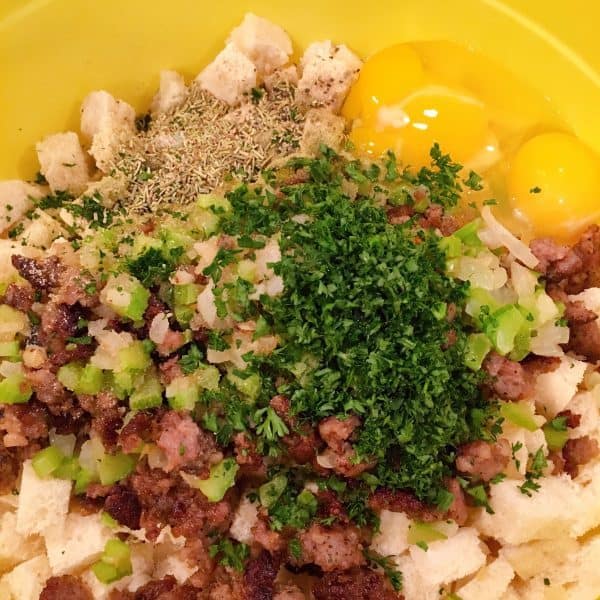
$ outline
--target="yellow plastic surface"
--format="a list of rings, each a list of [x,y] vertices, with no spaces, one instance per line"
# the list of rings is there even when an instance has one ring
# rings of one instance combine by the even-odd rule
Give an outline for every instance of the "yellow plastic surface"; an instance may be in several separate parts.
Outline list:
[[[146,107],[157,85],[160,68],[175,68],[192,78],[219,50],[228,31],[250,10],[278,22],[288,30],[299,47],[319,38],[343,41],[363,55],[397,42],[442,39],[459,42],[481,52],[508,69],[550,100],[564,120],[581,139],[600,152],[600,38],[596,30],[600,17],[600,4],[589,0],[450,0],[338,0],[303,0],[294,2],[269,0],[210,2],[199,0],[0,0],[0,178],[29,177],[37,170],[33,144],[47,133],[78,128],[78,108],[81,100],[90,90],[104,88],[134,104],[140,110]]]

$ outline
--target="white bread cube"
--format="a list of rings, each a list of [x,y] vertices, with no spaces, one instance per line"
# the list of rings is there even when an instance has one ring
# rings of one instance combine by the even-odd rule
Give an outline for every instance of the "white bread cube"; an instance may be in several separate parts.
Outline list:
[[[423,579],[413,560],[408,553],[394,559],[398,569],[402,574],[402,593],[406,599],[431,600],[440,600],[439,587],[427,580]]]
[[[176,555],[169,555],[162,559],[155,567],[153,574],[153,578],[159,579],[169,575],[174,576],[178,583],[181,584],[185,583],[193,574],[197,572],[199,567],[196,565],[191,565],[181,557]]]
[[[227,42],[232,43],[252,61],[256,67],[259,76],[263,77],[271,73],[276,69],[288,63],[293,50],[291,39],[287,33],[279,26],[263,18],[257,16],[252,13],[247,13],[241,24],[232,31]]]
[[[297,65],[291,64],[278,69],[269,74],[264,76],[264,80],[263,82],[267,90],[271,91],[275,88],[283,84],[297,86],[299,78]]]
[[[357,78],[362,64],[361,60],[344,45],[333,45],[331,41],[324,41],[311,44],[306,50],[301,60],[302,75],[298,83],[297,99],[301,104],[325,107],[335,112],[339,110],[351,86]]]
[[[17,566],[10,572],[3,576],[2,581],[6,587],[10,592],[12,600],[38,600],[47,580],[51,575],[50,569],[45,555],[41,554]]]
[[[313,155],[318,153],[320,145],[323,144],[336,150],[340,147],[345,127],[345,120],[326,109],[320,108],[316,108],[308,111],[306,117],[304,128],[301,141],[301,153],[309,155]]]
[[[231,537],[239,542],[249,544],[253,541],[252,529],[256,523],[258,518],[257,504],[244,497],[238,507],[234,516],[232,524],[229,531]]]
[[[201,88],[209,92],[220,100],[231,105],[239,104],[243,99],[257,83],[257,70],[253,62],[233,44],[229,43],[217,56],[196,78]]]
[[[600,526],[600,463],[596,462],[586,466],[587,468],[581,472],[576,481],[579,485],[579,494],[576,502],[571,504],[571,511],[573,511],[574,522],[570,532],[572,537],[578,537],[599,526]]]
[[[43,534],[48,528],[64,526],[69,504],[71,488],[71,481],[50,478],[46,479],[39,479],[31,465],[31,460],[27,460],[23,465],[23,470],[17,512],[16,530],[22,535]]]
[[[68,191],[78,196],[85,188],[91,176],[89,158],[82,148],[77,134],[72,132],[58,133],[48,136],[36,144],[36,149],[41,172],[47,180],[52,191]]]
[[[108,172],[111,168],[116,148],[126,139],[135,132],[135,111],[133,107],[124,101],[116,99],[105,90],[91,92],[84,100],[81,109],[81,132],[91,144],[89,152],[94,159],[98,168],[104,172]]]
[[[175,71],[169,70],[163,70],[160,74],[160,87],[153,99],[150,108],[151,115],[157,115],[169,112],[183,103],[187,97],[188,91],[183,76]]]
[[[554,581],[550,577],[548,583],[544,582],[543,578],[539,577],[530,580],[524,584],[515,583],[514,588],[519,599],[534,600],[567,600],[571,597],[574,600],[583,600],[579,597],[573,598],[562,585]]]
[[[487,600],[499,600],[507,590],[514,576],[514,571],[510,563],[503,558],[499,557],[488,565],[484,567],[465,585],[457,590],[458,596],[463,600],[480,600],[484,598]]]
[[[577,392],[578,386],[582,381],[588,364],[568,356],[563,356],[557,369],[547,373],[539,374],[535,382],[535,400],[540,413],[550,419],[560,412],[565,409]]]
[[[43,550],[43,544],[41,539],[36,536],[24,536],[17,532],[16,527],[16,514],[12,512],[5,512],[0,519],[0,572],[7,571],[15,565],[40,554]]]
[[[0,181],[0,235],[23,219],[25,215],[33,206],[32,198],[37,199],[43,197],[43,192],[39,187],[20,180],[8,180],[4,181]]]
[[[0,600],[13,600],[13,598],[10,590],[9,585],[4,579],[0,579]]]
[[[371,545],[371,549],[383,556],[395,555],[396,556],[401,554],[409,547],[408,538],[408,533],[411,522],[404,512],[393,512],[386,510],[382,510],[380,514],[380,532],[374,537]]]
[[[70,513],[63,524],[50,527],[45,532],[45,542],[48,559],[53,575],[57,576],[76,572],[98,560],[102,554],[106,543],[114,534],[100,522],[100,514],[82,515],[75,513]]]
[[[43,210],[36,209],[31,220],[27,220],[22,233],[16,238],[30,246],[34,246],[41,249],[48,249],[51,245],[54,239],[65,236],[67,232],[63,228],[60,223]]]
[[[474,522],[475,527],[484,534],[493,537],[506,544],[519,544],[538,539],[550,539],[568,534],[575,521],[575,515],[580,487],[566,475],[544,477],[538,481],[541,487],[529,497],[518,488],[521,482],[507,479],[490,487],[489,502],[496,514],[489,514],[482,509]]]
[[[569,429],[569,437],[573,439],[581,437],[586,435],[597,439],[599,434],[600,414],[598,406],[598,402],[593,392],[579,392],[571,401],[566,408],[581,417],[578,427]]]
[[[410,555],[422,579],[429,585],[438,587],[477,572],[486,562],[486,555],[482,548],[482,543],[479,539],[477,531],[470,527],[459,528],[457,534],[445,540],[436,541],[429,543],[427,551],[415,545],[410,547]]]

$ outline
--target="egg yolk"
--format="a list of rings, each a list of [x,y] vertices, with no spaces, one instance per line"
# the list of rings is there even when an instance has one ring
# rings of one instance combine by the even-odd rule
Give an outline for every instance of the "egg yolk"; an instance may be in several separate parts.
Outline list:
[[[586,146],[572,135],[561,133],[547,133],[535,137],[525,143],[517,152],[509,168],[507,186],[509,197],[516,215],[528,221],[536,236],[551,236],[566,242],[573,242],[584,228],[600,219],[600,159]]]
[[[378,156],[391,148],[405,164],[417,167],[430,164],[430,149],[436,141],[445,153],[450,153],[454,160],[465,163],[485,150],[489,137],[488,120],[483,103],[460,91],[432,84],[428,79],[418,55],[409,45],[396,45],[381,51],[365,62],[358,80],[351,90],[343,108],[343,115],[355,123],[349,137],[359,154]]]

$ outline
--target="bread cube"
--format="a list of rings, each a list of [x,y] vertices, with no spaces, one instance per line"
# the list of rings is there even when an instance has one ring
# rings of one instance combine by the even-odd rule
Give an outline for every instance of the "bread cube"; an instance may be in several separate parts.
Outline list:
[[[233,43],[229,43],[217,56],[196,78],[201,88],[209,92],[220,100],[231,105],[237,104],[257,85],[257,70],[253,62]]]
[[[287,33],[279,26],[252,13],[247,13],[241,24],[232,31],[227,42],[232,43],[252,61],[256,67],[258,75],[262,77],[271,73],[276,69],[288,63],[293,50],[291,39]]]
[[[573,302],[582,302],[586,308],[600,316],[600,287],[593,287],[585,290],[581,293],[569,296],[569,300]]]
[[[521,579],[526,580],[538,575],[549,576],[555,571],[558,566],[568,561],[570,556],[575,555],[579,550],[579,543],[568,536],[564,535],[550,540],[540,540],[520,545],[507,545],[501,548],[499,555],[507,561]]]
[[[306,118],[301,141],[301,153],[309,155],[314,155],[318,153],[321,143],[338,151],[342,141],[345,127],[345,121],[342,117],[335,115],[326,109],[320,108],[316,108],[308,111]]]
[[[535,400],[540,413],[550,419],[566,408],[577,392],[578,385],[582,382],[587,364],[568,356],[563,356],[556,370],[538,375],[535,384]]]
[[[20,564],[11,571],[2,577],[2,581],[6,590],[8,589],[13,600],[38,600],[47,580],[51,575],[50,569],[45,555],[41,554]]]
[[[150,107],[150,111],[153,116],[169,112],[183,103],[188,95],[188,90],[183,77],[175,71],[169,70],[163,70],[160,74],[160,87],[153,99]]]
[[[91,144],[89,152],[94,159],[98,168],[104,172],[110,172],[116,149],[121,143],[135,132],[135,111],[132,106],[125,102],[114,98],[111,94],[103,90],[91,92],[84,100],[81,109],[81,132]]]
[[[251,531],[258,519],[257,504],[244,497],[240,503],[237,509],[229,532],[232,538],[243,543],[249,544],[253,541],[253,536]]]
[[[467,584],[457,590],[458,596],[463,600],[480,600],[484,598],[487,600],[499,600],[507,590],[514,576],[514,571],[510,563],[501,557],[481,569]]]
[[[181,557],[176,555],[169,555],[162,559],[156,566],[153,573],[153,578],[159,579],[169,575],[174,576],[178,583],[182,584],[188,580],[192,575],[198,571],[198,565],[191,565]]]
[[[31,460],[27,460],[23,465],[23,470],[17,511],[16,531],[22,535],[43,534],[49,527],[60,527],[64,526],[68,510],[71,488],[71,481],[50,478],[42,479],[37,476],[31,465]]]
[[[394,559],[398,569],[402,574],[402,584],[403,582],[402,592],[405,598],[409,599],[430,600],[440,600],[439,586],[438,586],[423,578],[415,563],[408,553]]]
[[[380,532],[374,537],[371,545],[371,549],[383,556],[394,555],[400,555],[407,549],[409,545],[407,537],[411,521],[403,512],[393,512],[386,510],[382,510],[380,516]]]
[[[43,192],[39,187],[20,180],[7,180],[0,182],[0,235],[19,222],[33,206],[33,199],[42,198]]]
[[[429,543],[427,551],[417,546],[411,546],[409,551],[412,559],[423,581],[429,586],[434,586],[438,588],[442,585],[467,576],[479,570],[486,562],[486,555],[482,548],[482,543],[479,539],[477,531],[470,527],[459,528],[457,534],[445,540],[441,540]]]
[[[44,536],[48,559],[53,575],[57,576],[76,572],[98,560],[102,554],[106,543],[114,534],[100,522],[100,514],[82,515],[75,513],[70,513],[66,518],[65,522],[47,528]]]
[[[24,228],[21,234],[16,238],[30,246],[34,246],[41,249],[48,249],[51,245],[54,239],[66,235],[66,232],[58,221],[49,216],[49,214],[42,210],[36,209],[31,219],[24,222]]]
[[[24,536],[17,532],[16,527],[16,514],[13,512],[5,512],[0,519],[0,572],[5,572],[19,563],[39,555],[43,550],[43,544],[41,539],[36,536]]]
[[[267,90],[271,91],[275,88],[283,84],[287,84],[297,86],[299,77],[298,74],[298,69],[296,65],[290,63],[290,65],[280,68],[265,76],[263,82]]]
[[[507,479],[490,487],[489,502],[496,514],[489,514],[482,509],[474,522],[475,527],[484,534],[495,538],[505,544],[519,544],[538,539],[550,539],[569,534],[570,529],[574,524],[576,510],[574,506],[578,501],[580,487],[565,474],[558,477],[550,476],[539,479],[540,489],[529,497],[518,488],[521,482]]]
[[[569,429],[569,438],[578,438],[587,435],[597,439],[599,434],[600,414],[597,400],[593,392],[579,392],[571,401],[566,408],[581,417],[578,427]]]
[[[311,44],[306,50],[301,60],[302,75],[298,83],[297,96],[298,102],[310,106],[318,106],[327,108],[335,112],[339,110],[351,86],[357,78],[362,64],[361,60],[344,45],[333,45],[331,41],[324,41]]]
[[[72,132],[58,133],[48,136],[36,144],[36,149],[41,172],[44,176],[53,192],[62,191],[68,191],[78,196],[85,188],[91,176],[90,162],[88,157],[82,148],[77,134]]]

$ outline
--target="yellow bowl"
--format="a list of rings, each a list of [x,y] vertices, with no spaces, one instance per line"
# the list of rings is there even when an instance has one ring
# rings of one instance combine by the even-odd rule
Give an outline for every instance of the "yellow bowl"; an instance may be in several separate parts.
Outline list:
[[[363,55],[395,42],[441,39],[459,42],[485,54],[549,98],[561,116],[578,136],[600,152],[600,40],[595,29],[600,19],[600,6],[588,0],[571,0],[567,3],[543,0],[410,0],[305,0],[298,2],[262,0],[209,3],[198,0],[29,0],[0,0],[0,178],[30,177],[37,168],[32,144],[49,132],[77,128],[79,101],[92,89],[105,88],[143,110],[157,87],[159,69],[174,68],[191,77],[217,53],[227,33],[248,9],[273,20],[288,29],[299,47],[313,40],[329,38],[346,43]]]

